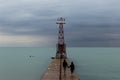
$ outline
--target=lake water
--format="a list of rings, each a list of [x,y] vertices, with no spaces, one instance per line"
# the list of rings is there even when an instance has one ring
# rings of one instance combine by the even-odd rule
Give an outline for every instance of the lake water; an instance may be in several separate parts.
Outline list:
[[[0,48],[0,80],[40,80],[41,77],[48,66],[51,62],[51,57],[55,55],[56,51],[56,49],[54,48]],[[74,62],[77,74],[79,75],[81,80],[120,80],[120,48],[107,48],[101,47],[95,48],[79,47],[77,48],[67,48],[67,55],[70,60]]]

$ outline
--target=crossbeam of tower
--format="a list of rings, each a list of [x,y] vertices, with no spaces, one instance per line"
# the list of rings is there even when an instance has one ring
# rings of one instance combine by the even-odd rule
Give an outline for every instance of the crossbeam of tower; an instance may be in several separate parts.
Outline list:
[[[59,26],[58,35],[58,42],[56,46],[57,49],[56,54],[56,58],[61,58],[62,55],[62,58],[67,58],[66,49],[66,45],[64,41],[64,31],[63,24],[65,24],[65,19],[61,17],[59,19],[58,17],[56,24],[60,25]]]

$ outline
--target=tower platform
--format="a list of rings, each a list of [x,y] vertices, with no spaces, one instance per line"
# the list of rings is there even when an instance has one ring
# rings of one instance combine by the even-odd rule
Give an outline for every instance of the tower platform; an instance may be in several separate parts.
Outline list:
[[[60,80],[59,78],[60,72],[60,59],[53,59],[51,63],[48,67],[46,71],[43,75],[40,80]],[[61,80],[76,80],[80,80],[80,79],[75,72],[71,75],[70,68],[67,68],[66,71],[66,75],[64,75],[64,73],[62,65],[61,66],[62,70],[61,71]],[[66,59],[66,60],[68,64],[69,66],[70,64],[70,63],[69,59]],[[63,58],[62,61],[63,63]]]

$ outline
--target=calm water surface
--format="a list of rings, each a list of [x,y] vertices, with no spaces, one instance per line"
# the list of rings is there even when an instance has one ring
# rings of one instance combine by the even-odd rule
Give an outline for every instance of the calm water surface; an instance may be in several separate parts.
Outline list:
[[[50,63],[51,61],[51,57],[55,55],[56,49],[54,48],[0,48],[0,80],[39,80]],[[79,47],[81,48],[67,48],[67,52],[69,59],[75,63],[76,71],[79,76],[80,76],[81,80],[120,80],[120,48],[83,48]]]

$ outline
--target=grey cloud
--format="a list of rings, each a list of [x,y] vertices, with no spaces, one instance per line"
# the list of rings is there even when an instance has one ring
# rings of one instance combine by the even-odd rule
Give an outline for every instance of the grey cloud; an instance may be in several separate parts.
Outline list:
[[[119,44],[116,45],[116,42],[120,43],[120,39],[116,37],[120,34],[120,27],[119,29],[120,24],[119,19],[120,21],[120,8],[119,3],[120,1],[116,0],[99,0],[101,1],[93,0],[73,0],[65,0],[64,2],[59,0],[51,0],[53,1],[45,0],[22,0],[18,1],[14,0],[7,1],[9,0],[1,0],[0,5],[0,34],[15,35],[19,35],[40,36],[40,35],[44,36],[49,37],[50,41],[52,39],[51,45],[54,45],[55,41],[57,41],[58,29],[58,25],[55,24],[57,18],[62,16],[66,18],[65,31],[65,40],[67,44],[68,42],[68,46],[116,46],[120,46]],[[105,35],[108,34],[110,35]]]
[[[66,41],[68,44],[68,46],[82,46],[80,47],[85,46],[89,47],[91,46],[95,47],[100,46],[105,46],[103,47],[107,46],[105,47],[111,46],[115,47],[116,46],[120,46],[120,37],[119,39],[120,35],[119,37],[120,33],[120,29],[119,25],[115,26],[116,25],[87,25],[83,24],[85,25],[81,25],[77,24],[79,25],[73,25],[69,28],[67,27],[66,31],[65,35],[66,33]],[[119,44],[116,44],[117,43]]]

